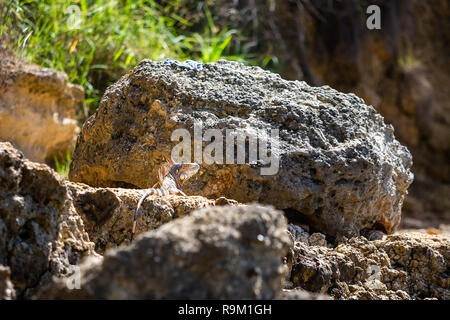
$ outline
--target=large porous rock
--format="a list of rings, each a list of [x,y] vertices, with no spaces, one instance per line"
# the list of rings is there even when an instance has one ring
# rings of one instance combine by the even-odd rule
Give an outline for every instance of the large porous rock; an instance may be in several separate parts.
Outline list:
[[[316,245],[310,245],[304,241],[295,241],[292,256],[292,265],[290,279],[293,287],[297,286],[312,292],[327,293],[337,299],[398,299],[402,300],[432,298],[450,300],[450,281],[448,277],[448,263],[450,256],[450,237],[444,234],[440,235],[429,235],[425,233],[412,232],[387,236],[383,239],[370,241],[363,237],[355,237],[335,247]]]
[[[89,235],[90,240],[96,244],[96,252],[102,253],[107,249],[129,244],[133,219],[138,202],[146,190],[141,190],[117,188],[94,188],[82,183],[66,182],[71,192],[76,211],[82,217],[86,231]],[[142,203],[136,229],[136,234],[155,229],[174,219],[185,216],[197,209],[209,206],[228,204],[237,205],[236,201],[223,198],[215,200],[208,199],[200,196],[182,196],[171,195],[163,197],[150,196]]]
[[[33,161],[53,164],[55,157],[65,157],[67,151],[72,151],[75,145],[76,137],[80,130],[75,119],[76,114],[79,110],[84,98],[83,89],[79,86],[69,83],[65,73],[33,65],[20,60],[0,49],[0,141],[9,141],[24,153],[27,158]]]
[[[80,283],[80,290],[69,290],[63,282],[57,281],[50,289],[41,292],[39,297],[63,299],[160,299],[273,299],[280,293],[283,279],[286,275],[286,268],[281,259],[288,252],[291,242],[286,231],[286,220],[282,213],[272,208],[258,205],[249,206],[224,206],[203,208],[186,217],[169,222],[156,230],[141,234],[131,246],[108,250],[102,259],[87,259],[81,265],[79,277]]]
[[[97,186],[134,187],[148,187],[156,183],[158,166],[179,141],[171,142],[173,130],[183,128],[189,130],[194,144],[194,124],[202,120],[203,132],[211,128],[221,130],[224,142],[226,129],[244,130],[238,136],[245,134],[272,145],[273,166],[277,168],[275,159],[279,159],[279,169],[274,175],[262,175],[261,169],[269,167],[269,161],[264,161],[260,153],[259,159],[251,164],[237,164],[236,153],[232,164],[208,164],[202,160],[200,172],[186,183],[186,192],[213,198],[224,196],[242,202],[254,201],[271,204],[309,222],[318,229],[332,236],[349,231],[356,233],[363,228],[378,228],[390,233],[399,225],[402,202],[413,177],[409,169],[412,164],[411,154],[394,137],[393,130],[373,108],[354,95],[341,93],[328,87],[310,87],[304,82],[283,80],[279,76],[256,67],[247,67],[237,62],[221,61],[204,65],[202,73],[176,66],[145,60],[107,90],[96,113],[86,121],[78,138],[70,173],[71,180]],[[270,137],[270,129],[279,129],[279,139]],[[208,142],[203,142],[203,149]]]
[[[36,163],[26,160],[21,152],[16,149],[9,143],[2,143],[0,145],[0,264],[10,267],[12,281],[19,297],[25,297],[37,287],[49,282],[51,276],[66,276],[73,272],[73,267],[84,256],[94,254],[94,245],[84,230],[82,218],[77,215],[68,189],[64,181],[59,175],[45,164]]]

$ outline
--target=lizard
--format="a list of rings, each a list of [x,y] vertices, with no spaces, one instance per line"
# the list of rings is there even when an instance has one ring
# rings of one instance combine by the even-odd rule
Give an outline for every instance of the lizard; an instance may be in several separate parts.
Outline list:
[[[137,205],[132,226],[132,230],[131,234],[130,243],[131,244],[133,240],[140,208],[144,200],[150,195],[165,196],[171,194],[176,194],[186,196],[186,195],[181,189],[184,183],[198,171],[200,166],[196,163],[175,163],[172,159],[166,158],[166,162],[158,169],[158,182],[153,187],[148,189],[140,199]],[[159,189],[155,187],[159,185]]]

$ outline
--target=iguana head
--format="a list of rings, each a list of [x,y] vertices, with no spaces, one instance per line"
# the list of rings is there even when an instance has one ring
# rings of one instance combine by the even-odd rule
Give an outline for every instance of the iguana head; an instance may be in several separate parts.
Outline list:
[[[195,174],[197,173],[200,167],[197,163],[174,163],[171,170],[172,172],[176,172],[178,176],[178,180],[180,184],[180,187],[190,178]]]
[[[165,177],[170,176],[175,180],[177,187],[181,189],[182,185],[191,177],[198,172],[200,166],[196,163],[175,163],[171,158],[166,158],[167,161],[168,162],[161,166],[159,173],[159,179],[162,184]]]

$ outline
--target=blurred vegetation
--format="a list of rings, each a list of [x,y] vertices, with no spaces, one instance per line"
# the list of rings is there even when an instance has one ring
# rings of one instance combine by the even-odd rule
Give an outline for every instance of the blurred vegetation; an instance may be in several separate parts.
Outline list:
[[[192,59],[204,62],[210,62],[223,58],[251,63],[252,58],[241,44],[245,40],[238,30],[217,27],[209,9],[214,5],[214,1],[197,1],[169,0],[164,1],[142,0],[110,0],[100,1],[80,0],[76,1],[50,0],[41,1],[37,0],[0,0],[0,40],[22,58],[38,65],[66,72],[70,82],[81,85],[85,91],[85,102],[78,116],[81,123],[96,110],[104,90],[144,58],[155,60],[163,60],[168,57],[181,60]]]
[[[397,63],[401,70],[405,71],[409,69],[414,69],[419,67],[422,66],[422,62],[411,54],[406,54],[404,55],[399,57]]]
[[[56,171],[65,179],[67,179],[68,178],[71,160],[71,152],[67,150],[65,158],[58,158],[56,155],[54,158],[54,162]]]

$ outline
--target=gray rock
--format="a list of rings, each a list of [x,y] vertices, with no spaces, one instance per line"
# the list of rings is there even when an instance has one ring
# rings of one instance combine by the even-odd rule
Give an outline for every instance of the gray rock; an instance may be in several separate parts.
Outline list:
[[[327,243],[325,235],[320,233],[313,233],[309,238],[309,244],[313,246],[321,246],[326,247],[327,245]]]
[[[194,212],[190,215],[165,224],[156,230],[141,234],[131,246],[106,251],[103,259],[89,259],[82,263],[80,273],[81,285],[79,290],[69,290],[64,282],[58,281],[47,292],[43,291],[40,296],[52,299],[155,299],[275,299],[281,291],[282,283],[287,270],[282,263],[282,258],[288,251],[290,240],[286,230],[286,220],[282,213],[272,208],[258,205],[234,206],[208,207]]]
[[[52,276],[64,277],[73,273],[73,268],[83,256],[94,254],[94,246],[84,229],[82,219],[76,213],[67,187],[64,180],[54,171],[45,164],[36,163],[26,160],[21,152],[16,149],[9,143],[0,142],[0,263],[10,268],[12,282],[19,297],[25,297],[36,288],[49,282]]]
[[[304,230],[299,226],[289,223],[288,226],[287,230],[289,235],[291,236],[293,242],[302,242],[306,244],[309,244],[309,237],[310,237],[309,233]]]
[[[175,142],[171,142],[171,133],[178,128],[187,128],[193,137],[194,121],[203,121],[203,131],[210,128],[220,129],[225,138],[225,129],[240,129],[250,136],[262,138],[261,132],[268,133],[269,129],[279,129],[279,148],[271,151],[280,161],[278,174],[261,176],[261,168],[269,165],[261,160],[251,164],[201,164],[200,172],[185,184],[187,194],[197,194],[212,198],[223,196],[242,202],[257,202],[270,204],[308,222],[320,232],[334,236],[342,233],[358,235],[361,229],[380,229],[391,234],[399,224],[403,199],[413,179],[411,171],[412,158],[408,150],[395,139],[392,126],[385,124],[381,115],[377,114],[373,107],[365,105],[363,100],[352,94],[343,94],[327,86],[311,87],[304,82],[283,80],[280,76],[255,67],[247,67],[237,62],[221,61],[203,65],[203,72],[198,72],[144,59],[140,64],[107,90],[96,113],[86,121],[78,138],[70,172],[71,180],[97,186],[122,187],[150,187],[157,181],[157,170],[165,155],[170,155]],[[274,139],[264,137],[273,147]]]

